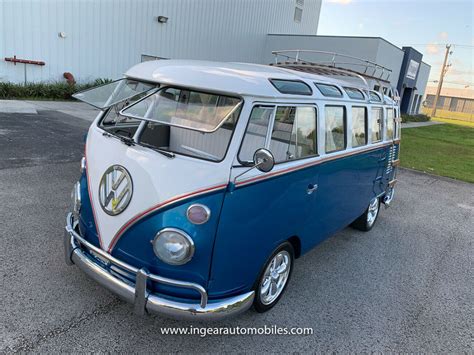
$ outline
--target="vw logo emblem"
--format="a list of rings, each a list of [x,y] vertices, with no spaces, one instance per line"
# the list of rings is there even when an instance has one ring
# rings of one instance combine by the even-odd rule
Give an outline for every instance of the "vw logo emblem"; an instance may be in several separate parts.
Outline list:
[[[126,209],[131,199],[133,191],[133,186],[131,177],[127,170],[123,167],[119,165],[113,165],[106,170],[101,179],[99,187],[99,198],[100,204],[105,213],[112,216],[118,215]]]

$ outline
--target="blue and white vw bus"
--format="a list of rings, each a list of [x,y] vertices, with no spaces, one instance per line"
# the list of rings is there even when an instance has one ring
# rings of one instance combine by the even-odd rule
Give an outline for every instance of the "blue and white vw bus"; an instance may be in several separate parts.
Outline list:
[[[73,206],[68,215],[64,242],[66,262],[77,267],[106,288],[133,305],[136,314],[153,313],[173,317],[209,320],[235,315],[253,306],[257,312],[264,312],[276,305],[289,283],[295,260],[333,234],[349,225],[364,231],[370,230],[376,222],[381,203],[389,204],[393,197],[400,136],[399,110],[396,99],[373,90],[349,70],[332,71],[322,66],[300,62],[265,65],[175,60],[160,60],[141,63],[128,70],[122,79],[77,94],[76,98],[94,105],[101,110],[88,132],[81,167],[81,175],[72,192]]]

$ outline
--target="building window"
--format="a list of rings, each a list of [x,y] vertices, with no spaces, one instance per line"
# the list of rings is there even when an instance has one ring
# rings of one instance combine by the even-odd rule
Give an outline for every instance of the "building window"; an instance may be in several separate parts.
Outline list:
[[[371,118],[370,122],[371,128],[371,133],[372,143],[380,142],[382,140],[383,118],[383,109],[381,108],[372,108],[371,111]]]
[[[341,97],[343,96],[341,90],[340,92],[339,88],[333,85],[315,83],[316,86],[323,95],[329,97]]]
[[[367,144],[367,108],[363,107],[352,107],[352,147],[359,147]]]
[[[345,133],[346,129],[346,123],[345,106],[325,106],[325,149],[326,153],[334,152],[345,149],[346,145]]]
[[[313,156],[317,154],[316,143],[316,111],[314,107],[294,106],[278,106],[276,113],[269,148],[275,158],[276,163]]]
[[[239,152],[239,161],[242,163],[252,163],[254,154],[257,149],[265,147],[266,137],[270,120],[274,111],[274,106],[255,106],[252,110],[245,135]]]
[[[387,109],[387,129],[386,133],[387,135],[387,139],[393,139],[394,137],[395,123],[394,110],[392,109]]]
[[[284,94],[301,95],[312,95],[312,91],[310,87],[305,82],[296,80],[271,79],[270,81],[273,85],[279,92]]]
[[[302,17],[303,9],[297,6],[295,7],[294,16],[294,21],[300,23],[302,21]]]

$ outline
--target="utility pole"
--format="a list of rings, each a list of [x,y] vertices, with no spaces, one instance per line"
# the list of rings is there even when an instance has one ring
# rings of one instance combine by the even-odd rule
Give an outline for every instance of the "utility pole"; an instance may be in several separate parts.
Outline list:
[[[441,91],[443,83],[444,77],[446,74],[448,69],[451,65],[452,64],[447,65],[448,56],[453,53],[450,51],[451,45],[446,45],[446,49],[444,61],[441,70],[440,74],[440,78],[438,82],[438,85],[436,94],[431,114],[431,118],[436,116],[437,105],[438,101]]]

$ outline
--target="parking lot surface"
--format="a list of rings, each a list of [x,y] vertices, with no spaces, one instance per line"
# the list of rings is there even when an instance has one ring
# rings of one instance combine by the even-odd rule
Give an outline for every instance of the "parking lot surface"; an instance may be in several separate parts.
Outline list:
[[[62,239],[66,213],[70,204],[70,191],[79,174],[79,163],[83,150],[83,137],[90,122],[55,111],[38,111],[38,114],[0,114],[0,300],[0,352],[122,351],[127,352],[275,352],[346,351],[472,352],[473,337],[473,281],[472,272],[474,221],[474,185],[407,171],[400,171],[395,199],[391,208],[382,210],[374,230],[366,233],[347,228],[332,237],[298,260],[288,288],[281,302],[272,311],[262,314],[250,311],[236,318],[217,323],[191,325],[219,327],[257,327],[261,326],[296,327],[312,327],[315,333],[306,336],[260,335],[231,336],[163,335],[160,330],[166,327],[187,327],[190,323],[150,316],[140,317],[133,314],[131,306],[119,300],[73,266],[69,267],[64,263]]]

